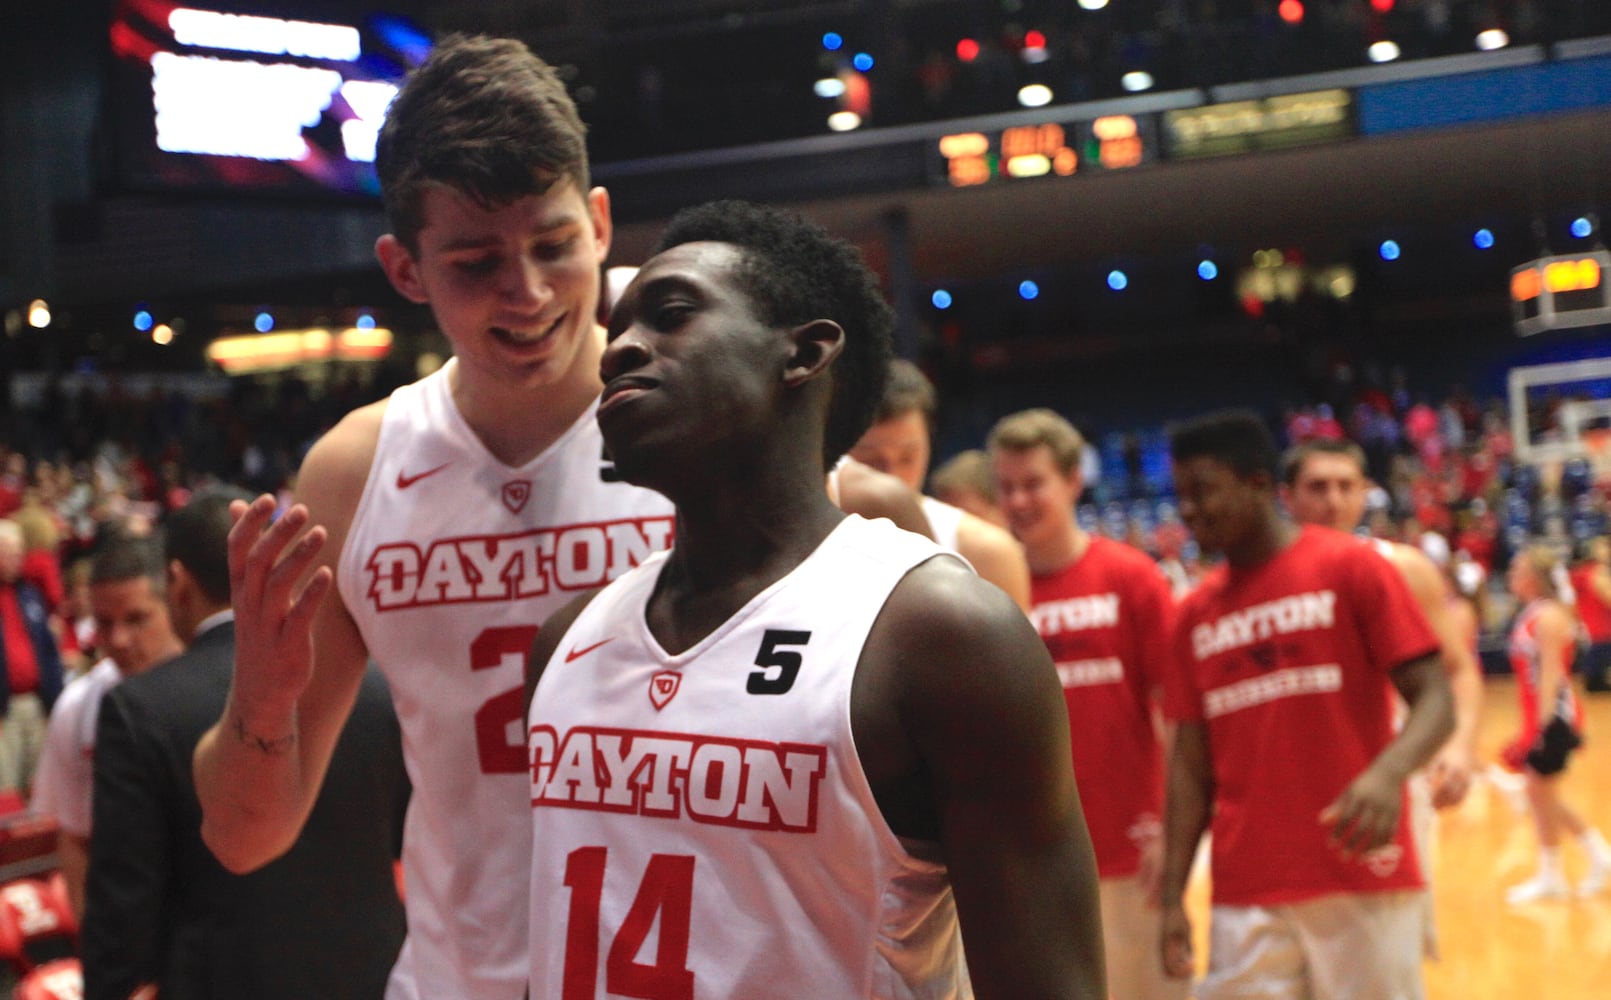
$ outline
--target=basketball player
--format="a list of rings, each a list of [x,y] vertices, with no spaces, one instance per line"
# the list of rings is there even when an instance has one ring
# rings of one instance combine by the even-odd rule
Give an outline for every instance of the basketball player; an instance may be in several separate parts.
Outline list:
[[[1539,842],[1539,868],[1534,877],[1509,889],[1506,899],[1512,906],[1570,895],[1561,862],[1560,841],[1563,829],[1582,845],[1590,866],[1576,890],[1585,898],[1599,893],[1611,882],[1611,846],[1602,834],[1562,801],[1557,786],[1572,754],[1582,744],[1585,714],[1571,684],[1572,661],[1576,650],[1576,619],[1566,599],[1569,586],[1563,562],[1546,546],[1532,545],[1514,555],[1507,578],[1511,592],[1523,605],[1510,634],[1509,657],[1518,685],[1523,732],[1503,751],[1506,764],[1525,775],[1527,794]]]
[[[599,422],[624,479],[662,491],[677,503],[677,546],[549,621],[532,652],[533,996],[827,997],[880,996],[1104,997],[1093,862],[1068,761],[1067,723],[1046,652],[1013,603],[927,539],[838,511],[821,489],[827,464],[864,431],[882,383],[891,319],[856,252],[795,218],[738,203],[719,203],[679,215],[612,315]]]
[[[1006,519],[995,496],[993,472],[988,454],[984,450],[975,448],[958,453],[934,469],[930,477],[930,489],[935,497],[1000,527],[1006,528]]]
[[[1402,577],[1440,641],[1440,648],[1455,700],[1456,726],[1454,735],[1438,753],[1428,773],[1432,804],[1439,809],[1457,805],[1467,794],[1477,758],[1476,741],[1483,690],[1482,675],[1474,647],[1465,639],[1449,608],[1458,599],[1437,565],[1416,546],[1376,539],[1369,543],[1390,560]],[[1283,459],[1281,499],[1298,524],[1316,524],[1351,533],[1363,520],[1368,484],[1365,474],[1365,455],[1358,445],[1345,440],[1317,439],[1293,447]]]
[[[1079,466],[1084,441],[1073,425],[1051,410],[1034,408],[1002,418],[988,436],[997,492],[1015,536],[1023,543],[1032,575],[1032,621],[1055,662],[1069,716],[1073,766],[1098,865],[1106,963],[1111,995],[1139,1000],[1186,997],[1189,983],[1164,976],[1156,956],[1158,932],[1157,883],[1162,844],[1163,757],[1154,709],[1167,662],[1173,600],[1166,580],[1150,558],[1126,544],[1086,533],[1076,522],[1073,504],[1084,488]]]
[[[1267,427],[1252,413],[1234,411],[1202,417],[1172,433],[1171,450],[1182,518],[1204,550],[1226,557],[1180,604],[1175,631],[1175,667],[1166,678],[1166,706],[1178,725],[1170,759],[1166,810],[1161,953],[1168,972],[1181,978],[1192,973],[1191,936],[1181,898],[1199,838],[1212,819],[1212,906],[1209,965],[1198,999],[1344,997],[1417,1000],[1422,997],[1422,880],[1404,806],[1406,778],[1441,746],[1453,727],[1452,699],[1435,637],[1398,573],[1386,561],[1352,537],[1325,527],[1291,525],[1276,507],[1277,450]],[[1409,706],[1403,726],[1394,733],[1390,694],[1395,688]]]
[[[298,477],[298,503],[273,524],[270,497],[252,503],[230,536],[232,592],[237,615],[236,679],[222,718],[197,748],[196,773],[206,841],[228,869],[247,873],[286,852],[305,822],[371,656],[384,671],[395,700],[413,792],[404,837],[408,934],[386,997],[520,1000],[527,987],[527,889],[531,852],[522,733],[524,657],[543,618],[576,592],[601,585],[669,543],[673,527],[669,501],[616,479],[594,420],[604,333],[594,320],[611,225],[607,193],[590,185],[582,125],[558,75],[517,41],[449,38],[413,73],[391,105],[377,146],[377,168],[392,229],[375,247],[386,276],[405,299],[429,305],[455,356],[441,370],[349,415],[311,449]],[[319,600],[333,584],[339,599]]]
[[[914,491],[921,491],[928,471],[931,431],[936,407],[934,389],[924,374],[913,363],[899,358],[891,362],[890,373],[873,423],[849,452],[853,459],[900,479]],[[929,496],[922,496],[920,501],[936,541],[967,559],[984,578],[1004,589],[1022,608],[1029,608],[1029,573],[1023,553],[1008,532],[962,509]]]

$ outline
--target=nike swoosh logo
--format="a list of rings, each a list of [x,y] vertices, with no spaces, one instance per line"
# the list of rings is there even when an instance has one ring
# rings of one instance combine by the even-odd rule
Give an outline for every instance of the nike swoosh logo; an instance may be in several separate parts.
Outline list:
[[[412,476],[405,475],[400,469],[396,481],[396,487],[400,490],[406,489],[420,481],[441,471],[449,466],[452,462],[448,462]]]
[[[573,647],[566,655],[565,662],[570,663],[588,654],[606,644],[612,641],[614,637],[610,637],[580,649]]]

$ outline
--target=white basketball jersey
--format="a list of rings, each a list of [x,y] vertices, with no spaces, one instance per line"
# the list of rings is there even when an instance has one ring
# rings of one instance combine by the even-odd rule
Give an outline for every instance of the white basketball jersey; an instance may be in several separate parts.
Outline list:
[[[935,847],[900,840],[887,825],[873,797],[851,734],[850,693],[857,663],[871,626],[893,588],[913,568],[941,551],[925,538],[851,515],[809,557],[694,647],[675,656],[665,652],[647,628],[644,612],[666,557],[659,553],[595,598],[563,638],[537,687],[530,715],[534,849],[532,881],[532,997],[548,998],[673,997],[704,1000],[971,997],[948,875]]]
[[[339,562],[338,586],[370,652],[388,680],[402,728],[405,758],[413,785],[404,842],[408,936],[387,997],[468,1000],[522,1000],[527,980],[526,890],[531,857],[522,712],[525,656],[541,622],[580,591],[605,584],[670,543],[673,509],[663,496],[614,480],[591,408],[545,452],[519,469],[506,466],[488,453],[450,399],[449,367],[393,393],[384,415],[376,455]]]
[[[957,541],[960,524],[965,513],[962,509],[926,495],[920,495],[921,506],[936,542],[951,552],[958,552]]]

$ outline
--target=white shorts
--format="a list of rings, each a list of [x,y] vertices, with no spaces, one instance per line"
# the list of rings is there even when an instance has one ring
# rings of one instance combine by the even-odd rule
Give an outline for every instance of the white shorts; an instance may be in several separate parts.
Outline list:
[[[1214,905],[1211,914],[1209,969],[1196,994],[1202,1000],[1425,1000],[1421,968],[1424,909],[1421,889],[1381,893],[1335,894],[1294,904],[1270,907]]]
[[[1425,769],[1413,773],[1407,783],[1412,837],[1425,886],[1421,892],[1423,916],[1422,938],[1424,956],[1435,961],[1439,956],[1435,909],[1432,888],[1433,870],[1435,866],[1438,817],[1432,802],[1431,780]]]
[[[1171,979],[1164,974],[1160,952],[1160,910],[1149,905],[1137,878],[1132,877],[1103,879],[1098,883],[1109,996],[1118,1000],[1185,1000],[1190,991],[1190,979]]]

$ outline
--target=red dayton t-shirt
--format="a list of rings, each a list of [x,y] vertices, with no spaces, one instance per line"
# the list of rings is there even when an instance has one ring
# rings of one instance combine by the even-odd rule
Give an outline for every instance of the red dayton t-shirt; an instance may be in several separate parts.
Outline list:
[[[1101,878],[1127,877],[1138,871],[1141,841],[1159,834],[1162,794],[1162,758],[1151,715],[1151,692],[1160,685],[1168,661],[1173,602],[1166,578],[1147,556],[1125,544],[1094,536],[1081,558],[1057,574],[1032,579],[1032,620],[1055,661],[1069,711],[1074,771]]]
[[[1391,668],[1436,652],[1438,643],[1402,579],[1388,561],[1350,535],[1307,525],[1291,546],[1258,567],[1235,569],[1220,565],[1181,604],[1175,634],[1177,665],[1166,678],[1166,707],[1172,718],[1205,724],[1215,785],[1212,830],[1212,878],[1215,903],[1238,905],[1277,905],[1325,895],[1414,888],[1423,885],[1405,808],[1393,841],[1362,859],[1348,860],[1328,844],[1329,829],[1317,817],[1393,738]]]

